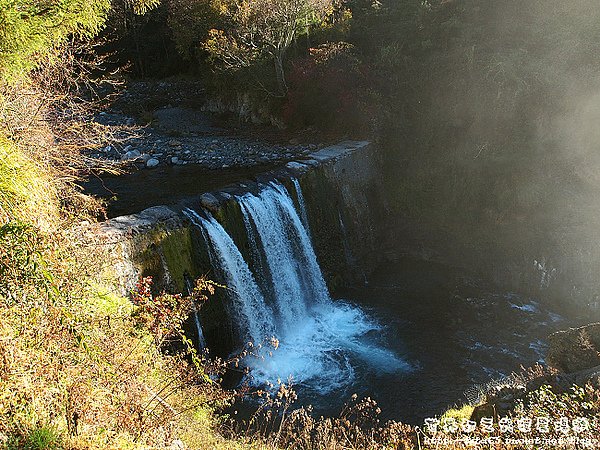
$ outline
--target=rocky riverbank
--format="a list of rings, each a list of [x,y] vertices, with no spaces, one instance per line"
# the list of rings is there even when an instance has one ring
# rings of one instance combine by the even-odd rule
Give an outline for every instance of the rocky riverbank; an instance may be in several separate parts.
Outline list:
[[[217,114],[208,112],[202,88],[195,83],[189,82],[142,82],[132,83],[115,97],[107,109],[96,114],[93,121],[107,129],[107,135],[115,137],[107,146],[86,150],[87,156],[140,169],[195,164],[208,169],[225,169],[233,167],[246,167],[271,163],[283,163],[299,158],[326,146],[326,142],[310,130],[294,133],[271,129],[266,133],[261,129],[260,137],[248,126],[243,124],[230,114]]]

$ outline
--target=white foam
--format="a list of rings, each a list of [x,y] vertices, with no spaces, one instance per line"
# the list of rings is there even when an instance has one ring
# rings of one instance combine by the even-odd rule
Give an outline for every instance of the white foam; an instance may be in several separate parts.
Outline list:
[[[235,243],[218,222],[208,214],[206,219],[190,211],[185,212],[203,231],[212,248],[213,262],[222,268],[227,282],[233,289],[233,305],[241,326],[254,339],[270,332],[279,342],[278,348],[256,347],[257,354],[247,356],[242,362],[250,368],[252,382],[257,385],[273,385],[291,379],[294,384],[305,386],[317,393],[324,394],[354,384],[357,369],[382,373],[392,373],[411,370],[411,366],[382,344],[378,336],[382,331],[380,325],[355,305],[331,299],[324,280],[308,233],[294,206],[293,201],[283,186],[273,183],[262,187],[257,195],[247,194],[237,199],[244,217],[244,223],[254,258],[264,258],[264,263],[252,264],[258,273],[252,274]],[[267,284],[261,292],[256,279]],[[297,195],[301,199],[300,185],[296,183]],[[274,298],[267,298],[263,291]]]
[[[390,373],[410,371],[412,367],[393,352],[374,341],[369,332],[381,330],[379,325],[363,313],[358,307],[339,301],[333,301],[311,311],[310,315],[297,322],[297,326],[290,332],[280,337],[280,345],[276,350],[272,350],[270,355],[263,351],[259,358],[253,357],[245,361],[251,369],[252,382],[258,385],[270,383],[275,385],[278,380],[285,381],[291,378],[295,384],[306,386],[320,393],[327,393],[352,384],[355,380],[355,373],[358,365],[379,373]]]

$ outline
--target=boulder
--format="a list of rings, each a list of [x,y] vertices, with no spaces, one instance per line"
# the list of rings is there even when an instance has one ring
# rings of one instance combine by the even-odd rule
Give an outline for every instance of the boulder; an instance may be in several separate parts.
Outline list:
[[[149,168],[153,168],[158,166],[159,164],[159,160],[155,158],[150,158],[146,163],[146,167]]]
[[[594,323],[578,328],[572,328],[567,330],[554,333],[549,337],[549,349],[547,359],[547,363],[552,367],[566,373],[571,373],[578,372],[593,368],[600,365],[600,323]]]
[[[139,150],[135,149],[136,150],[130,150],[123,154],[121,158],[124,161],[128,161],[135,160],[141,156],[141,152]]]
[[[286,167],[289,169],[300,172],[305,172],[309,170],[308,166],[299,162],[295,161],[291,161],[286,164]]]
[[[220,207],[221,203],[213,194],[209,193],[205,193],[200,196],[200,202],[202,206],[212,212],[213,212],[217,211]]]

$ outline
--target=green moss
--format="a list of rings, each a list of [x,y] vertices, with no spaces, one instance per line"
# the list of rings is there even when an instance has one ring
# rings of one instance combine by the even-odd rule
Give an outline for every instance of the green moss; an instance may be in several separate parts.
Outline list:
[[[240,206],[238,202],[234,200],[229,200],[216,212],[215,217],[231,237],[246,260],[246,261],[251,262],[249,243],[247,234],[243,218],[243,214]]]
[[[135,237],[131,244],[133,248],[132,255],[136,266],[140,271],[142,277],[151,276],[157,281],[163,274],[164,270],[159,253],[157,249],[166,234],[164,230],[160,229],[148,231]]]
[[[140,271],[142,276],[152,276],[156,282],[168,279],[172,282],[171,286],[157,286],[161,289],[166,287],[175,292],[185,292],[185,275],[196,277],[199,273],[194,262],[194,246],[190,228],[182,228],[167,230],[161,226],[157,227],[137,236],[132,243],[135,260],[135,264]]]
[[[91,291],[95,294],[84,298],[82,300],[85,305],[86,309],[90,311],[95,317],[122,316],[130,314],[133,309],[133,305],[129,299],[116,295],[104,287],[96,285],[91,285]]]
[[[185,288],[185,275],[195,277],[194,260],[192,254],[193,247],[191,234],[189,228],[183,228],[166,233],[160,245],[164,257],[175,288],[179,292],[184,292]]]

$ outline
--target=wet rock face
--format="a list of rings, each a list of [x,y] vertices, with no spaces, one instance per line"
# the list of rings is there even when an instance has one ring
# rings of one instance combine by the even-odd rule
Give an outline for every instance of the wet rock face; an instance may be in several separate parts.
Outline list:
[[[120,295],[128,296],[141,276],[152,276],[156,287],[160,289],[169,289],[181,292],[183,279],[182,275],[191,264],[187,247],[187,229],[183,220],[177,212],[165,206],[156,206],[145,210],[138,214],[118,217],[101,224],[100,229],[101,236],[106,243],[110,264],[113,270],[112,278],[116,281],[116,289]]]
[[[600,366],[600,323],[596,323],[584,326],[554,333],[549,338],[549,342],[550,346],[547,358],[547,362],[553,367],[565,373],[571,373],[583,371]]]

